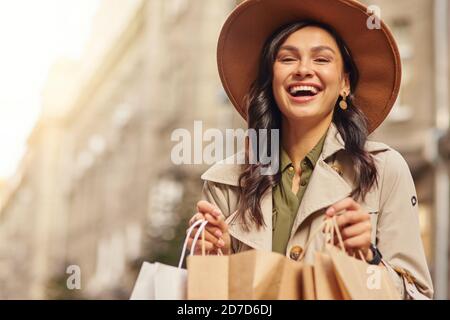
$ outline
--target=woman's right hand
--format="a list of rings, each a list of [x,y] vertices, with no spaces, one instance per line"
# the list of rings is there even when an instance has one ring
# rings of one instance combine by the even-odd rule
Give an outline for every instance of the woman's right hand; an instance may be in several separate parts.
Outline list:
[[[205,231],[205,250],[211,254],[217,254],[219,248],[225,256],[230,253],[230,246],[231,240],[228,231],[228,224],[225,222],[224,217],[220,210],[215,206],[204,200],[202,200],[197,203],[197,212],[189,221],[189,226],[199,219],[203,219],[209,222],[206,226]],[[201,254],[202,242],[202,237],[200,236],[197,241],[196,245],[194,249],[194,254]],[[193,239],[199,227],[195,227],[188,240],[188,248],[190,249],[192,245]]]

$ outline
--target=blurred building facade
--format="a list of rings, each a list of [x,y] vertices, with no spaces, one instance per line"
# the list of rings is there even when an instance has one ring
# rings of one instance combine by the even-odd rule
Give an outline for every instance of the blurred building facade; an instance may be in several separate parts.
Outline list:
[[[200,175],[207,166],[191,165],[176,166],[170,161],[171,134],[175,128],[185,128],[192,131],[194,120],[202,120],[204,127],[225,128],[243,127],[244,123],[230,105],[221,87],[216,68],[216,42],[222,23],[238,1],[164,0],[108,0],[103,3],[96,17],[91,40],[81,61],[60,61],[51,71],[45,92],[42,116],[29,139],[28,151],[14,179],[5,184],[0,200],[0,298],[128,298],[136,273],[135,267],[160,251],[173,250],[173,243],[178,246],[180,234],[179,226],[190,214],[201,187]],[[434,219],[432,162],[427,156],[429,130],[434,127],[434,86],[433,1],[411,0],[378,0],[369,2],[380,6],[382,18],[392,27],[400,46],[404,68],[401,95],[388,120],[373,135],[373,139],[383,141],[400,151],[408,161],[418,189],[424,241],[430,266],[433,266],[433,241]],[[69,290],[66,286],[68,265],[80,266],[82,290]],[[175,263],[172,257],[166,261]]]
[[[420,220],[423,240],[428,262],[435,284],[436,298],[448,298],[448,218],[448,205],[450,194],[448,189],[449,157],[439,150],[438,136],[445,133],[439,130],[443,120],[448,134],[450,100],[448,95],[441,91],[450,91],[449,74],[450,55],[448,49],[450,38],[449,28],[450,7],[445,0],[425,1],[418,0],[408,1],[395,1],[378,0],[364,2],[369,5],[379,6],[381,18],[390,26],[398,43],[402,62],[402,83],[398,99],[387,119],[374,133],[371,138],[385,142],[402,153],[409,165],[415,182],[419,201]],[[439,165],[442,160],[447,162],[446,169]],[[436,250],[437,245],[446,246],[440,250]],[[443,202],[446,212],[440,211]],[[442,189],[442,178],[447,186]],[[447,225],[437,233],[443,223]],[[445,265],[441,264],[445,258]],[[442,70],[443,65],[446,70]]]
[[[173,214],[170,222],[164,213],[182,199],[182,195],[191,190],[200,195],[201,182],[199,176],[206,166],[175,167],[170,160],[171,132],[176,128],[192,129],[194,119],[202,119],[207,126],[229,128],[237,117],[227,104],[216,71],[215,51],[216,41],[222,22],[234,4],[226,1],[214,2],[172,0],[168,1],[132,1],[108,0],[103,3],[96,17],[92,38],[81,62],[62,61],[52,69],[44,95],[43,114],[29,140],[29,150],[17,175],[6,187],[0,210],[0,298],[93,297],[128,298],[136,273],[128,277],[130,264],[145,253],[145,237],[150,232],[169,241],[176,237],[174,228],[181,218]],[[76,292],[64,291],[67,265],[80,266],[82,290]],[[186,191],[182,180],[183,170],[198,181]]]

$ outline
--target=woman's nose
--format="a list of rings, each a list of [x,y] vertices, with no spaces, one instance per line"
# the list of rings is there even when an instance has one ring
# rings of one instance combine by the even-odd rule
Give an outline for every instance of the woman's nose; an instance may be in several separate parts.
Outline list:
[[[309,76],[313,75],[314,72],[309,61],[305,60],[301,60],[303,61],[300,61],[295,72],[296,75],[303,78]]]

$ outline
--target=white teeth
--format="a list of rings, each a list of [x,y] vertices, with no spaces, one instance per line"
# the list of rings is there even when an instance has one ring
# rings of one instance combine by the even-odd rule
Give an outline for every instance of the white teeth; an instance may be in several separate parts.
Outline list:
[[[316,87],[310,86],[294,86],[289,89],[290,93],[293,94],[299,91],[309,91],[313,93],[313,94],[317,94],[318,93],[318,89]]]

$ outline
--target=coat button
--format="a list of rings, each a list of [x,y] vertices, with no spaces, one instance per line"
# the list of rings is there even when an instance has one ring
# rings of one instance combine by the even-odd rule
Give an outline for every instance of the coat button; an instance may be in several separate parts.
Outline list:
[[[303,252],[303,248],[297,245],[295,246],[293,246],[290,251],[290,258],[293,260],[297,261],[298,259],[302,253]]]
[[[338,165],[333,165],[331,166],[333,170],[337,172],[341,177],[343,174],[342,168]]]

